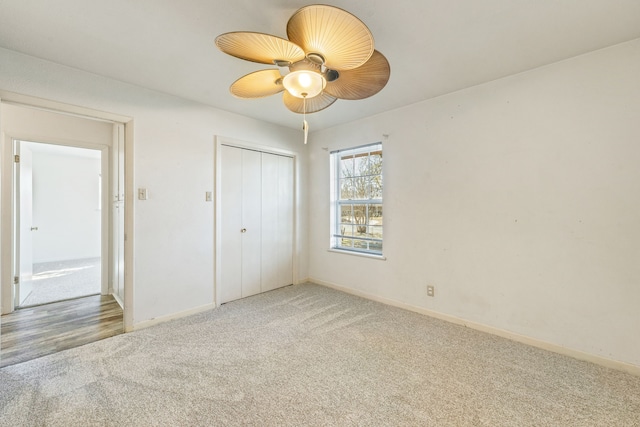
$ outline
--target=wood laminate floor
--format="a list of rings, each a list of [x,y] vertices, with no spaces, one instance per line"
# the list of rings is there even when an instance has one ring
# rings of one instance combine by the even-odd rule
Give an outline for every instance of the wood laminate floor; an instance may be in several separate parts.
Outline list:
[[[123,313],[121,307],[112,296],[95,295],[76,299],[16,310],[15,312],[0,317],[0,368],[79,346],[123,333]]]

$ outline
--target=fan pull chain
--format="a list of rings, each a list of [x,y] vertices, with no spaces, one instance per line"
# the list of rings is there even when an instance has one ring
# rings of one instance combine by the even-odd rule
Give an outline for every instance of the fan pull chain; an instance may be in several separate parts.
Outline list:
[[[306,120],[306,96],[304,96],[303,99],[303,126],[304,138],[304,142],[305,146],[307,144],[308,134],[308,124]]]

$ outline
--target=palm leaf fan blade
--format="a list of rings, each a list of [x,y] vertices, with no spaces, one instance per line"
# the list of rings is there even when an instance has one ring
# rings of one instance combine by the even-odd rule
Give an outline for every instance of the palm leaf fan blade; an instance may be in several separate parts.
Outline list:
[[[215,43],[218,48],[225,53],[238,58],[254,62],[268,64],[273,64],[277,61],[281,61],[293,63],[304,59],[305,55],[304,51],[297,45],[285,39],[267,34],[254,32],[229,32],[221,35],[216,38]]]
[[[374,95],[384,88],[388,81],[390,76],[390,66],[386,58],[380,52],[376,50],[368,61],[360,67],[350,70],[339,71],[339,76],[336,80],[328,82],[325,91],[336,98],[348,100],[354,100],[363,99]]]
[[[366,62],[374,51],[374,43],[372,34],[363,22],[350,13],[336,7],[324,5],[310,5],[300,9],[292,15],[287,24],[287,35],[290,41],[301,47],[308,54],[319,54],[324,58],[326,67],[337,70],[344,70],[357,68]]]
[[[337,98],[324,92],[319,95],[312,98],[306,98],[306,113],[308,114],[320,111],[328,107],[334,103]],[[286,90],[283,95],[283,101],[286,107],[291,111],[295,113],[304,114],[305,112],[305,99],[295,97]]]
[[[260,98],[276,94],[283,91],[282,78],[278,69],[270,69],[253,72],[238,79],[231,85],[230,90],[233,95],[240,98]]]

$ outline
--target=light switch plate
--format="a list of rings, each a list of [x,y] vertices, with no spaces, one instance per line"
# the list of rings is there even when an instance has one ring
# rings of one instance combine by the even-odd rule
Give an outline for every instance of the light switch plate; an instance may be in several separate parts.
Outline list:
[[[141,200],[147,200],[148,196],[147,189],[145,188],[139,188],[138,191],[138,199]]]

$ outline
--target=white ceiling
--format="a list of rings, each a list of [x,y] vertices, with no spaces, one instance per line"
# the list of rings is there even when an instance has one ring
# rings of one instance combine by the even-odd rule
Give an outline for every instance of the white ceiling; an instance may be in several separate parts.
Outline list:
[[[285,108],[279,95],[257,100],[235,99],[227,88],[240,76],[269,66],[240,60],[222,53],[214,45],[215,36],[228,31],[258,31],[286,38],[286,22],[297,9],[313,2],[306,0],[115,0],[98,1],[77,0],[0,0],[0,46],[40,58],[292,128],[300,128],[300,117]],[[315,130],[362,118],[640,37],[640,0],[395,0],[334,0],[326,3],[343,8],[360,18],[373,32],[377,49],[387,57],[391,66],[391,80],[381,92],[365,100],[355,101],[339,100],[329,108],[310,117]]]

